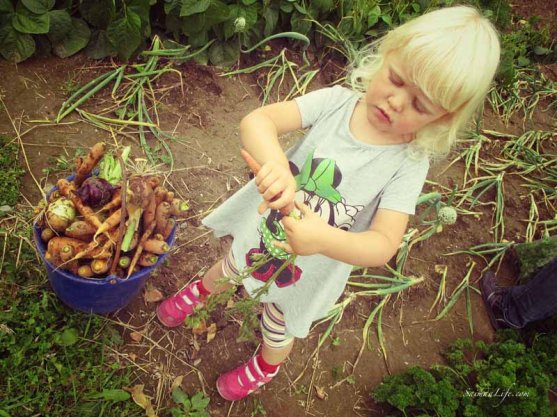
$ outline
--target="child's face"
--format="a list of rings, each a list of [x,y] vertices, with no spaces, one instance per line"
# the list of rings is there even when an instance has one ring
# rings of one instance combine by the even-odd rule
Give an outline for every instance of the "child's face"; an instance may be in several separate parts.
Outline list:
[[[404,69],[404,63],[395,52],[389,52],[385,58],[382,66],[369,83],[365,97],[367,119],[374,129],[393,139],[411,140],[416,132],[429,124],[448,117],[449,113],[441,107],[432,103],[420,89],[409,81]]]

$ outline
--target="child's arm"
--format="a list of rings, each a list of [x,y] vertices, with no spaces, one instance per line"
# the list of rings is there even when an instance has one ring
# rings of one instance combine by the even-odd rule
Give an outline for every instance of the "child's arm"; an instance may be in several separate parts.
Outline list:
[[[408,223],[409,215],[398,211],[383,209],[378,209],[369,230],[357,233],[349,232],[330,226],[307,206],[297,202],[296,205],[302,213],[302,220],[286,217],[282,219],[287,238],[287,243],[277,242],[276,246],[280,247],[288,252],[300,255],[309,255],[319,253],[332,258],[351,265],[375,267],[385,265],[397,251],[404,235]]]
[[[266,203],[260,206],[260,213],[269,207],[273,209],[279,209],[292,203],[296,188],[296,184],[290,170],[288,161],[277,138],[282,134],[302,128],[301,115],[297,105],[293,100],[269,105],[256,109],[243,118],[240,124],[240,135],[243,146],[255,160],[261,164],[261,168],[256,177],[256,184]],[[280,198],[273,199],[280,194]]]

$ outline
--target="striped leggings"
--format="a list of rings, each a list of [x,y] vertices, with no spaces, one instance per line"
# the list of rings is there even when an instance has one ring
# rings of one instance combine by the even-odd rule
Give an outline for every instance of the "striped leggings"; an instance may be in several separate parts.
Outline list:
[[[294,337],[286,332],[284,316],[279,306],[274,303],[263,303],[263,310],[260,322],[263,339],[265,344],[272,348],[279,349],[287,346],[293,341]],[[232,278],[239,275],[239,271],[237,267],[231,250],[229,250],[223,260],[222,267],[222,272],[225,277]]]

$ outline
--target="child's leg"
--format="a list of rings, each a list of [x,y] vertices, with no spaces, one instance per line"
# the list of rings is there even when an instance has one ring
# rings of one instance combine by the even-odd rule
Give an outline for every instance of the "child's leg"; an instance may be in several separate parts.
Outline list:
[[[261,326],[263,337],[263,346],[261,352],[239,367],[220,376],[217,382],[217,388],[221,396],[230,401],[235,401],[245,397],[272,379],[278,372],[281,363],[285,360],[292,349],[295,337],[287,334],[283,315],[279,307],[273,303],[265,303],[261,321]]]
[[[202,303],[204,298],[208,296],[212,293],[219,293],[225,291],[235,285],[223,278],[232,278],[238,274],[238,270],[235,266],[231,251],[224,258],[213,265],[201,279],[192,282],[179,292],[163,301],[157,308],[157,315],[160,322],[167,327],[175,327],[181,325],[188,316],[192,314],[196,306]]]

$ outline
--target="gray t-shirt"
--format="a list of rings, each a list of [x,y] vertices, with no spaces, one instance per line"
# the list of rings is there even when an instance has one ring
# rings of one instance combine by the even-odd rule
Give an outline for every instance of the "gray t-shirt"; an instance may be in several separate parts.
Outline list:
[[[388,145],[371,145],[356,139],[350,131],[349,123],[356,104],[361,95],[341,86],[317,90],[295,99],[300,111],[304,128],[311,127],[306,136],[286,153],[298,185],[296,199],[308,205],[332,226],[352,232],[360,232],[369,229],[373,217],[379,207],[414,215],[416,201],[422,188],[429,166],[427,158],[416,160],[409,156],[406,144]],[[284,313],[287,332],[296,337],[306,337],[312,322],[326,316],[345,288],[352,266],[317,253],[310,256],[298,256],[294,265],[284,268],[261,301],[276,303]],[[213,229],[217,236],[229,235],[233,237],[232,251],[239,270],[252,264],[256,254],[271,253],[276,257],[242,282],[250,295],[266,281],[282,266],[288,254],[276,249],[271,243],[272,240],[284,240],[285,236],[280,221],[282,215],[273,209],[260,216],[256,210],[262,198],[252,180],[203,220],[203,224]]]

